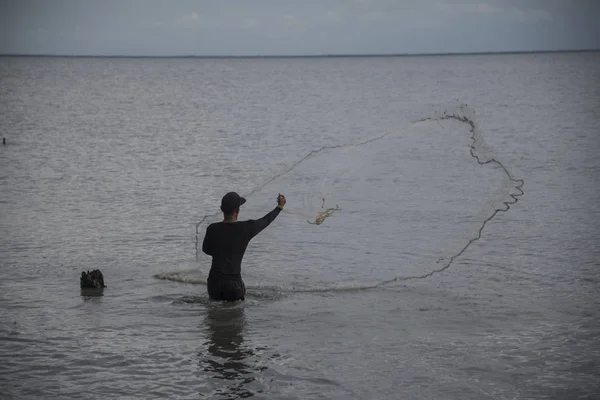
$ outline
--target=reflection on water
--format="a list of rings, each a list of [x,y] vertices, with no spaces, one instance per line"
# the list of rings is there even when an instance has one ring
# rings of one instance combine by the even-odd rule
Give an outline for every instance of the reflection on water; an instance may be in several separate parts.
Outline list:
[[[84,297],[84,301],[86,301],[90,300],[90,298],[98,297],[102,297],[103,296],[104,288],[81,288],[81,296]]]
[[[202,369],[208,373],[211,380],[210,385],[216,389],[211,395],[221,398],[247,398],[255,395],[246,386],[256,380],[256,374],[267,367],[252,366],[248,359],[255,355],[254,350],[244,344],[243,334],[246,322],[244,304],[237,304],[215,303],[211,302],[208,306],[204,324],[207,331],[206,354],[199,353]]]

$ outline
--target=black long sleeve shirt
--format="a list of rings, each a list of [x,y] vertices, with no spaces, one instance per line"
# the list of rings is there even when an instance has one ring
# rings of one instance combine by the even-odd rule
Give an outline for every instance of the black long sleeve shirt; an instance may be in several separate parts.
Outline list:
[[[240,275],[241,271],[241,263],[248,244],[250,240],[268,226],[280,213],[281,209],[277,207],[259,220],[249,220],[229,223],[225,222],[221,222],[210,224],[207,228],[202,247],[203,252],[213,257],[209,276],[222,275]]]

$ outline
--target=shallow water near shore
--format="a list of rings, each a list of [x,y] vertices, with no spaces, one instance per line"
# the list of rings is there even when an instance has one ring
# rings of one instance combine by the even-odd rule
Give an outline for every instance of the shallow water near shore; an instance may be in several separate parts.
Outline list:
[[[0,58],[0,127],[8,143],[0,148],[0,357],[0,398],[338,398],[551,399],[600,397],[600,217],[599,53],[540,54],[379,58],[243,59]],[[271,210],[280,191],[288,198],[287,209],[249,245],[242,269],[249,295],[244,303],[224,304],[208,300],[205,283],[210,261],[197,247],[206,224],[217,220],[220,197],[232,189],[248,197],[240,218],[259,218]],[[108,287],[101,293],[80,292],[81,270],[101,269]],[[309,223],[324,204],[340,208],[318,225]]]

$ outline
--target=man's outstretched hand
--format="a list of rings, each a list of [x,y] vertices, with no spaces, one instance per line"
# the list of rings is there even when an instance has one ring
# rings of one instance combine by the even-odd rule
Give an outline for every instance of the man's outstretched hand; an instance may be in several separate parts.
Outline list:
[[[286,199],[284,195],[280,194],[279,194],[277,198],[277,202],[280,209],[283,209],[283,207],[286,203]]]

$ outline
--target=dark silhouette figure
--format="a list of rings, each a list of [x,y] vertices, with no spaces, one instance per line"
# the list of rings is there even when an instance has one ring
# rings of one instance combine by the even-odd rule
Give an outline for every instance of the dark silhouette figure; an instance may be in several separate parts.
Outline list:
[[[246,292],[245,286],[241,276],[241,263],[249,242],[257,235],[274,221],[281,211],[286,203],[285,196],[280,194],[277,198],[277,206],[270,212],[263,217],[257,220],[238,221],[240,206],[244,204],[247,200],[235,192],[229,192],[222,198],[221,207],[224,217],[223,221],[211,224],[207,227],[202,247],[203,252],[213,257],[207,283],[208,292],[211,299],[231,301],[244,300]]]

